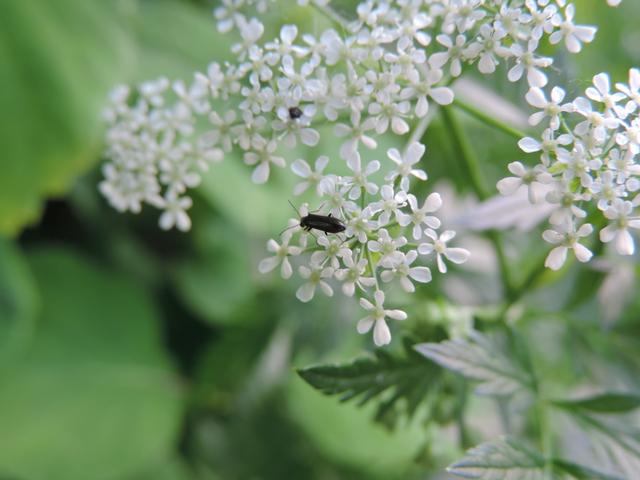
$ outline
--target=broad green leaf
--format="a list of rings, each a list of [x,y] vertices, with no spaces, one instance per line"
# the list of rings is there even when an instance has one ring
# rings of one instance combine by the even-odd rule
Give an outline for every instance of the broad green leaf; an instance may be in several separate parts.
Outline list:
[[[179,433],[182,405],[180,392],[169,360],[163,349],[158,327],[159,321],[148,294],[140,285],[100,268],[67,251],[51,249],[32,254],[30,260],[41,297],[41,313],[33,341],[22,359],[1,373],[0,381],[0,472],[8,477],[32,480],[118,480],[152,467],[170,454]]]
[[[346,401],[361,395],[357,405],[362,405],[390,388],[394,388],[394,394],[389,401],[383,404],[377,415],[378,420],[399,398],[405,397],[408,401],[408,414],[412,415],[432,384],[438,373],[425,360],[409,351],[412,345],[408,340],[405,345],[409,354],[405,357],[395,356],[381,349],[375,349],[376,358],[363,357],[355,359],[345,364],[326,364],[312,366],[296,370],[299,375],[310,385],[328,395],[342,394],[341,401]]]
[[[415,350],[443,367],[458,373],[468,378],[483,381],[475,390],[478,395],[510,395],[530,386],[530,380],[527,375],[517,369],[511,361],[502,355],[496,347],[490,344],[486,338],[477,331],[473,331],[470,340],[458,338],[437,343],[426,343],[413,346]]]
[[[640,407],[640,394],[609,392],[587,398],[572,400],[559,400],[553,401],[553,404],[568,410],[586,410],[601,413],[620,413],[629,411],[634,409]]]
[[[554,467],[569,474],[579,480],[628,480],[626,476],[611,472],[606,472],[562,459],[556,458],[551,461]]]
[[[8,240],[0,238],[0,365],[12,359],[24,349],[31,337],[38,305],[38,297],[35,285],[22,251]]]
[[[502,436],[498,441],[484,443],[469,450],[466,457],[447,468],[449,472],[465,478],[481,478],[485,480],[520,479],[535,480],[543,478],[544,459],[538,451],[511,436]]]
[[[0,2],[0,147],[0,234],[15,234],[25,225],[38,219],[44,197],[65,193],[75,177],[95,163],[100,149],[101,129],[100,111],[112,86],[133,63],[131,37],[122,29],[119,9],[128,2],[113,2],[105,0],[30,0]]]

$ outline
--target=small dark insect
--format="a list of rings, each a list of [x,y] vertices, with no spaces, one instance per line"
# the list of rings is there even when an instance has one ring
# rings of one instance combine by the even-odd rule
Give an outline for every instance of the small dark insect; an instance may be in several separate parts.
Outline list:
[[[328,216],[312,214],[311,213],[304,217],[300,216],[299,212],[289,200],[289,202],[300,217],[300,222],[299,226],[301,227],[315,237],[311,231],[313,229],[319,230],[325,232],[325,234],[336,234],[345,231],[347,227],[342,221],[330,214]],[[284,230],[279,234],[281,235],[286,231],[299,225],[295,225]]]
[[[291,118],[292,119],[296,119],[301,117],[303,113],[299,108],[295,107],[291,107],[290,109],[289,107],[289,114]]]

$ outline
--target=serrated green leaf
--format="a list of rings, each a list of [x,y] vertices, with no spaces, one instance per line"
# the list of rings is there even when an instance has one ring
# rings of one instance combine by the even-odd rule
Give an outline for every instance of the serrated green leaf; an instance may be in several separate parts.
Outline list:
[[[530,380],[527,375],[517,369],[510,360],[500,354],[497,348],[491,344],[484,336],[477,331],[473,331],[470,340],[459,338],[438,343],[426,343],[413,346],[415,350],[443,367],[458,373],[468,378],[483,381],[475,390],[478,395],[510,395],[530,386]]]
[[[481,478],[485,480],[520,479],[536,480],[543,478],[544,459],[538,451],[515,438],[510,436],[503,436],[496,442],[487,442],[468,450],[466,457],[447,468],[450,473],[467,478]]]
[[[562,459],[557,458],[552,460],[553,466],[569,474],[579,480],[628,480],[628,478],[620,474],[611,472],[606,472]]]
[[[380,418],[400,398],[405,397],[408,401],[408,411],[410,415],[414,412],[427,391],[434,378],[434,369],[422,358],[409,355],[405,357],[396,356],[378,348],[375,358],[364,357],[355,359],[345,364],[330,364],[316,365],[297,370],[298,374],[310,385],[328,395],[343,394],[340,401],[346,401],[361,395],[358,404],[362,405],[383,392],[390,388],[395,388],[394,396],[382,405],[377,417]]]
[[[633,477],[640,469],[640,430],[636,427],[634,422],[622,422],[618,419],[595,417],[579,410],[570,410],[568,411],[586,433],[589,440],[592,444],[597,445],[597,451],[613,465],[615,465],[626,474]]]
[[[586,398],[573,400],[559,400],[553,401],[553,404],[562,408],[569,410],[587,410],[600,413],[620,413],[627,412],[636,408],[640,407],[640,394],[609,392]]]

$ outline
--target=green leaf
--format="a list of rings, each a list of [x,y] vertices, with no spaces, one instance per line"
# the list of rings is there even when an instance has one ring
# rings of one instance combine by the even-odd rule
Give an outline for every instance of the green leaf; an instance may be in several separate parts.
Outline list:
[[[606,472],[582,465],[577,464],[563,459],[552,459],[553,466],[569,474],[579,480],[629,480],[624,476],[616,473]]]
[[[419,421],[403,423],[391,432],[370,420],[376,408],[372,401],[360,407],[353,403],[339,403],[336,398],[322,395],[306,383],[293,376],[288,383],[286,404],[292,418],[299,424],[305,435],[312,443],[313,450],[320,452],[326,463],[346,466],[369,474],[364,477],[370,479],[413,478],[407,471],[422,450],[428,435]],[[441,453],[449,443],[448,439],[440,439]],[[347,475],[338,478],[354,478]]]
[[[33,341],[20,362],[15,362],[0,375],[0,473],[9,477],[36,480],[118,480],[152,467],[170,455],[179,432],[182,407],[181,395],[169,360],[163,349],[158,325],[159,321],[148,294],[138,284],[104,270],[67,251],[50,249],[30,255],[31,265],[41,294],[41,313]]]
[[[26,346],[31,338],[34,326],[35,317],[39,301],[35,285],[26,261],[20,249],[9,241],[0,238],[0,365],[15,358]]]
[[[618,413],[627,412],[636,408],[640,407],[640,394],[609,392],[586,398],[573,400],[558,400],[551,402],[555,405],[568,410],[586,410],[601,413]]]
[[[447,468],[449,472],[465,478],[481,478],[485,480],[518,479],[523,478],[530,480],[542,479],[545,462],[541,454],[536,450],[511,436],[503,436],[496,442],[487,442],[468,450],[466,457]]]
[[[409,416],[413,414],[429,388],[432,384],[437,373],[432,367],[419,356],[414,354],[411,350],[412,342],[407,339],[405,345],[408,355],[402,357],[393,355],[382,349],[375,349],[376,358],[361,357],[344,364],[326,364],[312,366],[296,370],[299,375],[310,385],[328,395],[342,394],[341,401],[346,401],[361,395],[357,405],[363,405],[373,398],[390,388],[394,388],[394,393],[390,399],[381,405],[376,418],[380,419],[397,400],[403,397],[407,399]]]
[[[498,349],[494,346],[479,332],[473,330],[470,340],[458,338],[437,343],[426,343],[413,346],[415,350],[443,367],[458,373],[463,376],[471,379],[484,381],[474,391],[480,395],[510,395],[520,391],[524,387],[529,388],[531,381],[529,377],[514,366],[512,361],[501,355]]]
[[[611,465],[615,465],[627,475],[632,476],[640,470],[640,430],[636,426],[636,422],[608,417],[592,416],[583,411],[577,410],[568,410],[572,417],[584,431],[590,442],[595,446],[594,450]]]
[[[0,2],[0,149],[0,234],[13,234],[39,217],[43,199],[50,195],[59,195],[66,191],[75,177],[97,161],[102,127],[99,113],[115,82],[123,76],[123,71],[134,64],[130,38],[121,27],[119,8],[125,3],[100,0],[31,0]]]

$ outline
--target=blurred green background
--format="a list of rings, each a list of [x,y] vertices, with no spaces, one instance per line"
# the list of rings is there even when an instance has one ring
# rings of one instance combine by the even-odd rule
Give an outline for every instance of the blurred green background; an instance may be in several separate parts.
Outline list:
[[[139,215],[117,214],[98,193],[103,129],[99,116],[110,90],[117,82],[134,83],[162,76],[190,80],[194,71],[204,71],[211,61],[232,60],[227,48],[234,41],[218,35],[212,13],[215,2],[166,0],[0,0],[0,480],[382,479],[423,478],[430,467],[442,466],[461,452],[419,421],[398,425],[392,433],[373,421],[375,405],[340,404],[307,386],[291,369],[321,361],[344,361],[371,348],[371,339],[356,334],[355,323],[362,315],[351,299],[318,297],[304,305],[294,297],[298,284],[256,271],[268,238],[275,236],[292,214],[287,203],[295,179],[278,171],[268,186],[256,186],[250,183],[250,169],[229,159],[213,168],[195,194],[190,233],[164,232],[157,227],[158,212],[148,208]],[[627,81],[627,70],[640,60],[637,1],[625,0],[619,9],[610,11],[603,0],[577,1],[579,22],[600,26],[598,37],[562,74],[586,79],[605,70],[617,81]],[[447,169],[448,146],[441,141],[436,124],[427,169],[431,179],[456,178],[455,166]],[[477,149],[493,163],[486,171],[491,181],[499,178],[518,153],[512,141],[498,152],[495,145]],[[301,22],[313,29],[315,19],[283,6],[273,17],[264,38],[276,35],[281,23]],[[299,149],[293,157],[313,160],[324,151]],[[501,87],[516,100],[523,92],[505,82]],[[470,131],[482,139],[482,126],[473,125]],[[338,145],[322,146],[329,152]]]

